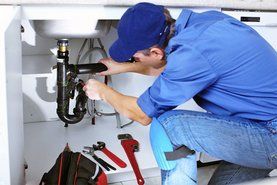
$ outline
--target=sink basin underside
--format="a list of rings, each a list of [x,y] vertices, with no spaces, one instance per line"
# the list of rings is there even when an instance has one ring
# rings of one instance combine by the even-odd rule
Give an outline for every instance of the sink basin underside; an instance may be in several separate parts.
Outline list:
[[[111,21],[105,20],[35,20],[33,21],[34,27],[34,29],[39,36],[46,38],[63,39],[78,38],[100,38],[104,36],[109,32],[111,24]]]

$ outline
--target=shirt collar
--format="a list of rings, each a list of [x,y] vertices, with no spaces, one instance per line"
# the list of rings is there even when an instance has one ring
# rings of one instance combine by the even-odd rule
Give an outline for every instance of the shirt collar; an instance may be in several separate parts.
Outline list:
[[[176,21],[175,25],[176,29],[175,35],[176,35],[187,26],[187,24],[192,13],[192,11],[187,9],[183,9]]]
[[[192,11],[187,9],[183,9],[177,19],[175,23],[175,32],[174,36],[179,35],[177,34],[186,27],[190,17],[192,13]],[[171,47],[168,45],[165,50],[166,57],[168,56],[171,51]]]

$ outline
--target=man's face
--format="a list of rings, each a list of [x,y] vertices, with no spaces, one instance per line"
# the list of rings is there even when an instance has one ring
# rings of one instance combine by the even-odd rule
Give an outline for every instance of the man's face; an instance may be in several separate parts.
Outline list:
[[[155,68],[157,69],[163,67],[166,63],[166,61],[164,59],[164,53],[163,49],[159,48],[151,48],[150,47],[149,52],[144,51],[140,51],[136,52],[133,56],[136,62],[140,62],[143,65]]]

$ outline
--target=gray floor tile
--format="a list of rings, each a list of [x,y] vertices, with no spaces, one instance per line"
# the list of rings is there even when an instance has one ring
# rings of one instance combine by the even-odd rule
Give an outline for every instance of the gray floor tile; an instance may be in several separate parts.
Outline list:
[[[137,182],[135,181],[126,181],[121,183],[123,184],[121,185],[137,185]]]
[[[158,177],[154,177],[145,179],[145,185],[161,185],[161,177],[160,176]]]
[[[122,183],[120,182],[116,183],[110,183],[107,185],[122,185]]]
[[[145,180],[145,185],[161,185],[161,178],[159,177],[152,177],[150,178],[143,179]],[[125,181],[127,182],[122,182],[122,185],[137,185],[137,182],[135,181]]]

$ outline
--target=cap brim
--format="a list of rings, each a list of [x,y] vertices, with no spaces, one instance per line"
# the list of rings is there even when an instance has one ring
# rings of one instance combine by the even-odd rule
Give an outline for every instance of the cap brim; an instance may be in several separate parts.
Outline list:
[[[110,48],[109,51],[109,53],[112,59],[118,62],[124,62],[129,60],[138,50],[138,49],[133,47],[133,49],[129,44],[129,46],[124,43],[119,39],[117,40],[116,40]]]

